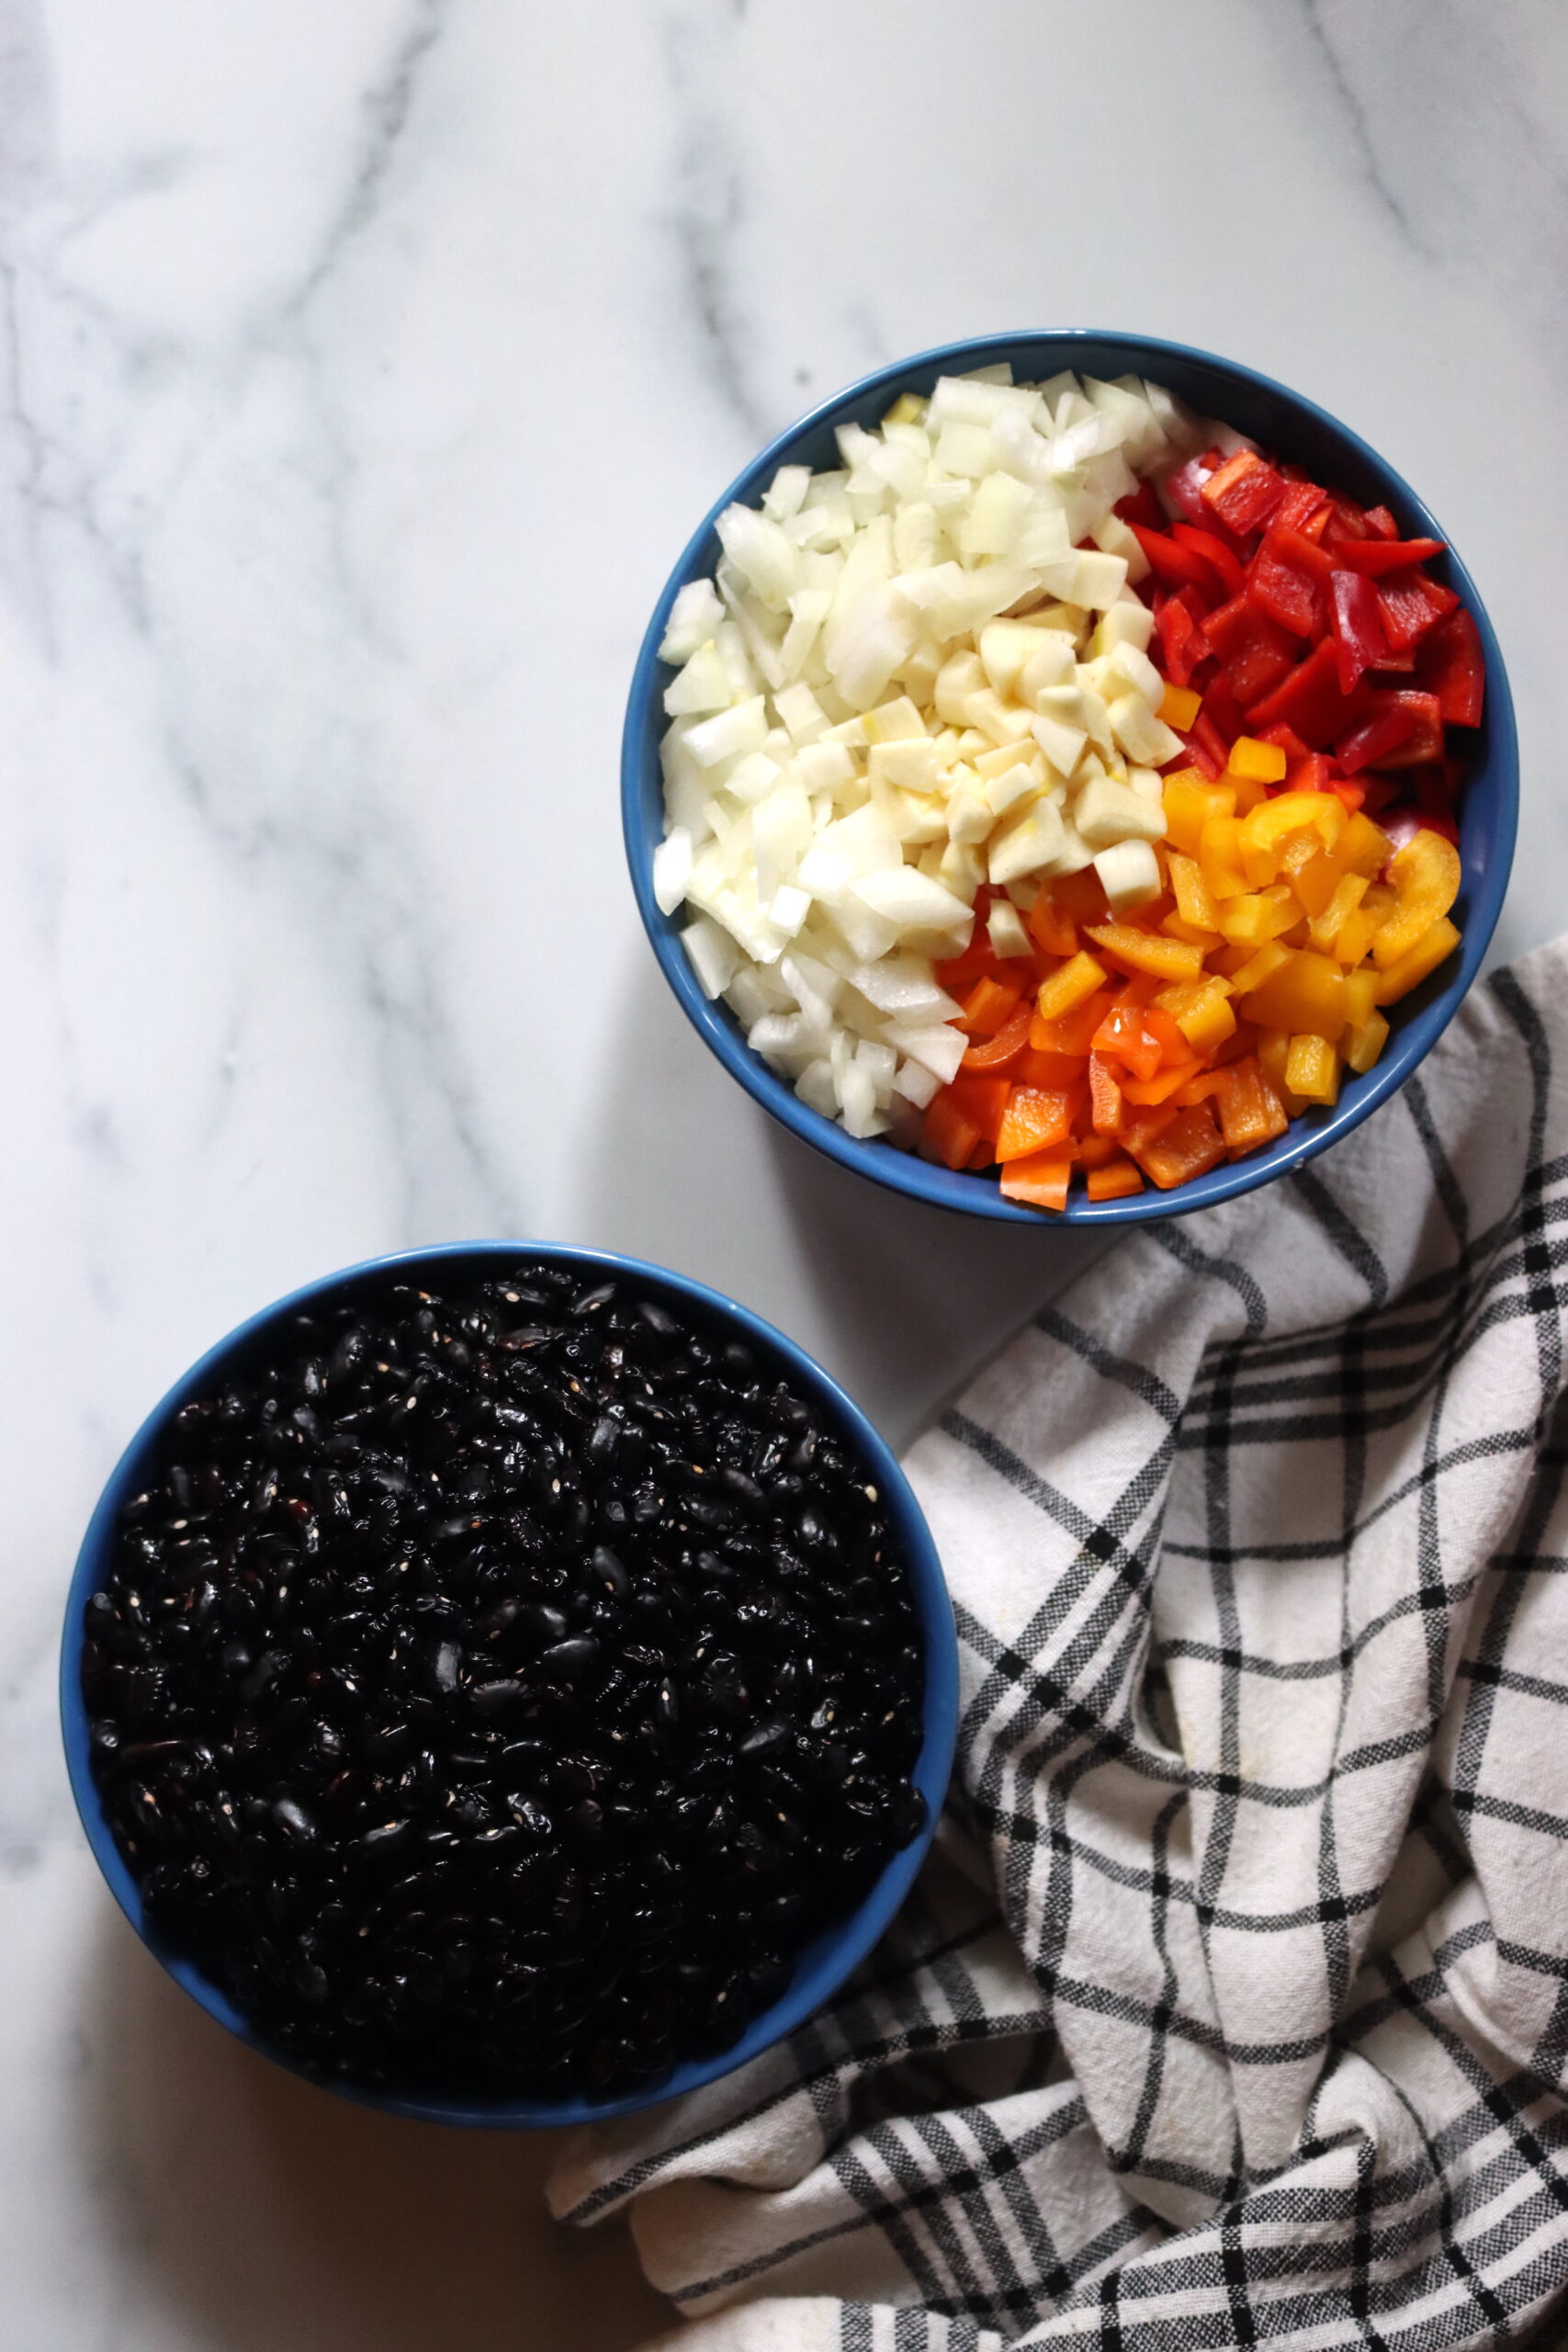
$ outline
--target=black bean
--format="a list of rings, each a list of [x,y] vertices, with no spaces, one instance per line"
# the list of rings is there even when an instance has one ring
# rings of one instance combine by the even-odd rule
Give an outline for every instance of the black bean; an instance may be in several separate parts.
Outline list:
[[[107,1818],[158,1928],[302,2064],[349,2083],[549,2098],[655,2081],[682,2058],[725,2047],[785,1989],[804,1940],[847,1909],[926,1815],[906,1775],[920,1746],[921,1656],[897,1542],[839,1433],[746,1346],[626,1290],[542,1262],[477,1281],[368,1282],[289,1325],[177,1418],[143,1493],[125,1506],[113,1570],[85,1608],[91,1758]]]

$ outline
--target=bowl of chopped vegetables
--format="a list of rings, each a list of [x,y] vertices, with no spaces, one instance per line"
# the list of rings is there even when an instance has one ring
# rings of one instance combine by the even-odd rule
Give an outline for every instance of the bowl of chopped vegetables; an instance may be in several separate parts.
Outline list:
[[[906,358],[846,389],[777,437],[721,495],[691,538],[658,600],[635,668],[623,743],[623,818],[635,894],[657,958],[689,1019],[733,1076],[787,1128],[845,1166],[930,1204],[1000,1219],[1130,1223],[1216,1204],[1304,1165],[1392,1096],[1432,1046],[1478,972],[1506,892],[1517,819],[1517,741],[1496,637],[1468,573],[1416,493],[1366,442],[1308,399],[1235,362],[1152,337],[1077,331],[980,338]]]

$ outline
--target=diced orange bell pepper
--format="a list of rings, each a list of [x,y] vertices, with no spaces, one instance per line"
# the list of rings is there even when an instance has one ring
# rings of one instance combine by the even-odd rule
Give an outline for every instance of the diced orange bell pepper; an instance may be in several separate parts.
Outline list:
[[[1135,1163],[1124,1156],[1119,1156],[1089,1171],[1086,1180],[1087,1194],[1091,1201],[1106,1201],[1132,1195],[1144,1191],[1144,1179]]]
[[[978,1129],[962,1103],[953,1098],[951,1089],[942,1089],[933,1097],[923,1117],[919,1148],[921,1156],[955,1170],[966,1168],[981,1139]]]
[[[1086,1001],[1102,986],[1107,976],[1103,966],[1081,950],[1041,985],[1036,1006],[1041,1020],[1049,1021],[1062,1018]]]
[[[1214,1095],[1224,1146],[1233,1159],[1258,1149],[1284,1134],[1290,1121],[1276,1091],[1256,1057],[1248,1057],[1218,1074],[1222,1081]]]
[[[1053,879],[1049,888],[1058,906],[1079,926],[1106,920],[1110,910],[1103,886],[1093,867],[1089,865],[1070,875]]]
[[[1074,1055],[1080,1059],[1089,1051],[1093,1035],[1113,1000],[1110,989],[1102,989],[1069,1013],[1054,1020],[1043,1020],[1037,1012],[1031,1024],[1029,1042],[1030,1050]]]
[[[1172,980],[1198,978],[1202,968],[1202,952],[1189,944],[1126,923],[1111,922],[1088,926],[1089,936],[1107,954],[1133,971],[1145,973],[1156,979]]]
[[[973,1037],[981,1038],[994,1035],[1003,1028],[1014,1013],[1021,1001],[1021,991],[1001,983],[990,977],[983,977],[976,981],[958,1015],[956,1024]]]
[[[1124,1108],[1119,1138],[1123,1148],[1141,1163],[1143,1152],[1180,1115],[1173,1102],[1156,1105]]]
[[[1377,997],[1381,1006],[1395,1002],[1417,986],[1461,944],[1461,934],[1451,920],[1443,915],[1419,937],[1398,962],[1382,971]]]
[[[1337,1100],[1339,1058],[1333,1046],[1316,1034],[1297,1034],[1291,1038],[1286,1065],[1286,1081],[1291,1091],[1309,1102],[1330,1106]]]
[[[1345,979],[1339,966],[1310,950],[1292,951],[1288,963],[1243,1000],[1242,1008],[1247,1017],[1260,1026],[1280,1030],[1292,1035],[1309,1031],[1334,1044],[1345,1025]]]
[[[1141,1080],[1129,1078],[1122,1082],[1123,1102],[1142,1109],[1161,1105],[1168,1101],[1200,1071],[1201,1066],[1197,1056],[1189,1053],[1185,1058],[1163,1068],[1152,1080]],[[1122,1125],[1125,1131],[1126,1115],[1124,1111]]]
[[[1204,1102],[1178,1112],[1171,1123],[1134,1152],[1143,1171],[1162,1190],[1168,1190],[1211,1170],[1225,1157],[1225,1146],[1211,1103]]]
[[[1006,1163],[1001,1169],[999,1185],[1002,1195],[1039,1208],[1061,1212],[1066,1204],[1074,1159],[1074,1147],[1068,1142],[1041,1149]]]
[[[1082,1054],[1038,1050],[1027,1046],[1009,1073],[1015,1082],[1036,1086],[1048,1091],[1063,1091],[1077,1083],[1084,1076],[1085,1065]]]
[[[1089,1081],[1092,1125],[1096,1133],[1110,1136],[1116,1135],[1123,1105],[1117,1065],[1100,1051],[1092,1051],[1089,1058]]]
[[[1161,800],[1167,823],[1167,840],[1171,848],[1193,859],[1198,858],[1203,827],[1212,818],[1234,815],[1235,803],[1234,786],[1206,782],[1195,770],[1185,770],[1166,778]]]
[[[1045,885],[1026,918],[1026,928],[1042,954],[1067,958],[1077,953],[1078,942],[1076,923],[1055,899],[1050,885]]]
[[[1198,929],[1212,932],[1217,928],[1217,908],[1203,879],[1201,868],[1195,858],[1173,851],[1168,859],[1170,884],[1176,899],[1178,913],[1185,922]]]
[[[1390,1023],[1382,1013],[1374,1011],[1364,1023],[1348,1028],[1341,1041],[1341,1049],[1346,1066],[1358,1075],[1365,1074],[1378,1061],[1390,1033]]]
[[[1002,1027],[966,1049],[960,1068],[966,1072],[986,1071],[999,1072],[1010,1070],[1025,1049],[1033,1015],[1030,1004],[1021,1001]]]
[[[994,1143],[999,1133],[1013,1087],[1009,1077],[986,1074],[969,1076],[961,1071],[948,1091],[954,1097],[983,1140]]]
[[[1396,893],[1395,908],[1374,934],[1371,952],[1374,961],[1384,972],[1395,966],[1438,920],[1448,914],[1458,895],[1461,878],[1460,854],[1452,842],[1425,827],[1394,853],[1388,865],[1388,879]]]
[[[1095,1034],[1090,1053],[1102,1058],[1113,1057],[1136,1078],[1151,1078],[1161,1065],[1162,1054],[1159,1039],[1146,1026],[1142,1007],[1121,1000],[1111,1006]]]
[[[1234,1034],[1237,1023],[1230,1001],[1230,984],[1215,975],[1199,981],[1165,993],[1157,1007],[1173,1020],[1189,1047],[1201,1055],[1212,1054]]]
[[[1086,1170],[1106,1165],[1120,1154],[1119,1142],[1113,1137],[1098,1134],[1091,1129],[1087,1135],[1078,1132],[1076,1137],[1077,1164]]]
[[[1057,1091],[1015,1084],[1011,1089],[996,1139],[997,1159],[1003,1164],[1067,1140],[1081,1096],[1081,1086]]]

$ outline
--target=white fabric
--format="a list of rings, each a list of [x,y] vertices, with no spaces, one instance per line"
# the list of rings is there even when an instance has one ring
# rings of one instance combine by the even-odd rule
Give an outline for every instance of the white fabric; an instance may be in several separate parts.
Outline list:
[[[958,1609],[965,1706],[953,1807],[916,1898],[858,1984],[792,2041],[702,2094],[581,2137],[555,2177],[556,2211],[589,2222],[628,2203],[648,2275],[699,2322],[670,2339],[685,2352],[924,2352],[1017,2341],[1144,2352],[1380,2345],[1407,2352],[1509,2340],[1568,2276],[1568,1417],[1562,1374],[1568,1173],[1568,949],[1560,944],[1478,989],[1416,1081],[1336,1151],[1289,1182],[1123,1244],[1010,1346],[909,1458]]]

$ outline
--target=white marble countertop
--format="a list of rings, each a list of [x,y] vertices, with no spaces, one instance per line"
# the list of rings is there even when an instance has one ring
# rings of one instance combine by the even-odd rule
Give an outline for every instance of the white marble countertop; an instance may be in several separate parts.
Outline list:
[[[639,1250],[739,1293],[822,1355],[897,1438],[1079,1260],[1070,1237],[966,1227],[862,1186],[773,1130],[687,1032],[644,948],[620,860],[615,779],[623,692],[649,605],[692,524],[756,445],[820,393],[906,350],[1001,326],[1125,324],[1219,348],[1297,384],[1359,427],[1421,488],[1468,558],[1507,651],[1525,744],[1526,817],[1499,955],[1556,932],[1568,819],[1551,746],[1568,737],[1562,635],[1568,15],[1450,0],[1193,1],[620,0],[545,7],[513,0],[0,0],[0,736],[6,801],[0,929],[7,1021],[6,1561],[0,1604],[0,2342],[29,2352],[463,2352],[467,2346],[627,2347],[659,2323],[623,2244],[558,2240],[538,2212],[539,2144],[378,2120],[251,2061],[167,1984],[113,1912],[76,1832],[57,1748],[54,1659],[64,1581],[96,1487],[142,1409],[210,1338],[293,1283],[369,1252],[476,1233],[555,1236]]]

